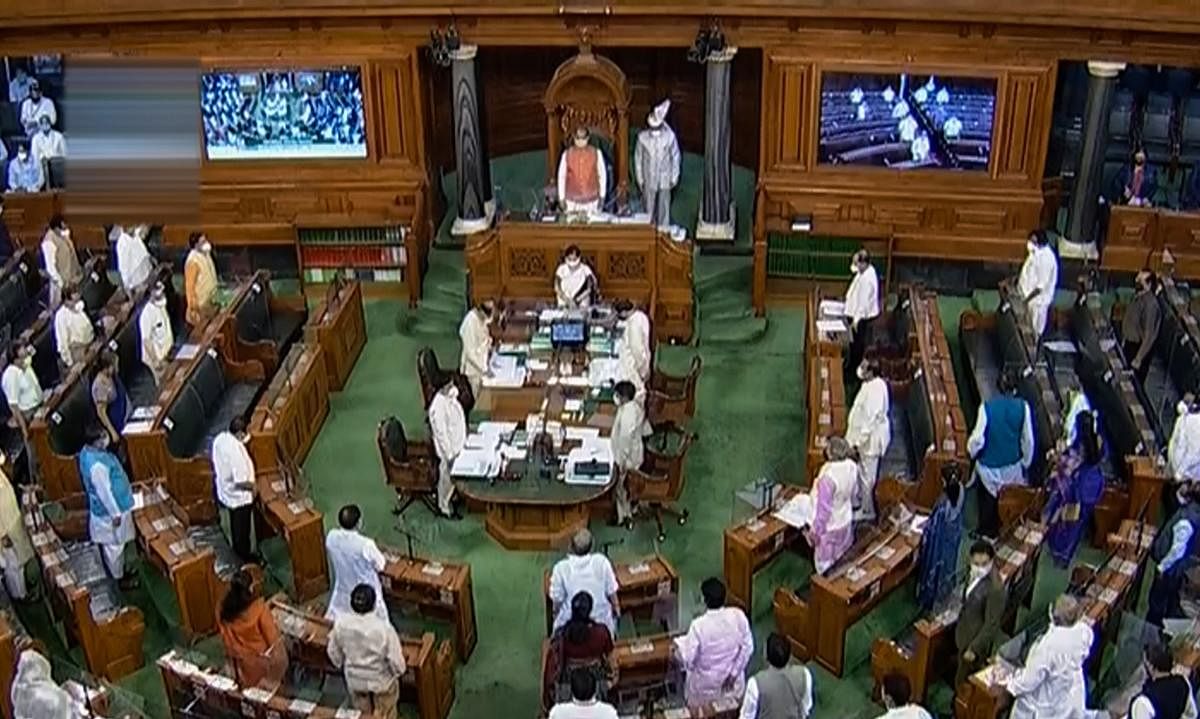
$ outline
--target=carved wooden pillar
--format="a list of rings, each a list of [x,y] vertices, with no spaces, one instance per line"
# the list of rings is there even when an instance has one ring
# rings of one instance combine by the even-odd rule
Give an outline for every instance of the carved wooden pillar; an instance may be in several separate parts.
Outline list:
[[[700,212],[695,235],[697,240],[720,240],[731,241],[735,238],[736,220],[732,189],[730,98],[731,62],[738,48],[730,46],[708,57],[706,65],[705,128],[704,166]]]
[[[1103,176],[1103,162],[1111,102],[1119,74],[1125,67],[1125,63],[1099,62],[1088,62],[1089,81],[1083,131],[1083,144],[1072,195],[1068,218],[1067,239],[1074,243],[1087,245],[1095,242],[1097,212]]]
[[[490,226],[494,210],[490,177],[489,159],[484,144],[480,95],[476,79],[475,58],[478,48],[473,45],[465,45],[451,53],[452,95],[458,192],[458,213],[450,231],[455,235],[465,235],[483,230]]]

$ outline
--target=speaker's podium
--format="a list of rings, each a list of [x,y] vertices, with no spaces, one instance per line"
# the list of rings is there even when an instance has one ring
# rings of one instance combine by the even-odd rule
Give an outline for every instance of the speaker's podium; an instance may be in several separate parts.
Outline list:
[[[495,228],[469,236],[465,253],[473,304],[488,298],[554,298],[554,274],[568,245],[578,245],[584,260],[595,273],[602,296],[614,299],[626,298],[646,309],[651,318],[656,339],[688,342],[692,338],[694,309],[693,288],[693,246],[690,240],[676,240],[647,224],[592,224],[505,222]]]

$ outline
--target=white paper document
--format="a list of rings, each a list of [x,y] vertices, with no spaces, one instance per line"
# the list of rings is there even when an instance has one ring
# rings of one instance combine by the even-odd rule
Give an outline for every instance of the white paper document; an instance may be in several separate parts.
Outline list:
[[[824,334],[833,334],[846,331],[846,326],[844,322],[838,319],[817,319],[816,324],[817,331]]]
[[[565,428],[565,439],[571,441],[584,441],[590,438],[594,438],[599,437],[600,432],[599,428],[591,427],[569,426]]]
[[[783,522],[798,529],[802,529],[811,525],[815,517],[815,504],[810,496],[804,492],[795,496],[774,512],[774,516]]]
[[[478,432],[467,435],[465,442],[465,449],[490,450],[494,450],[499,446],[501,438],[500,434],[485,434]]]
[[[605,438],[589,439],[584,446],[571,450],[567,458],[567,463],[564,481],[569,484],[583,484],[600,485],[607,484],[612,478],[612,461],[611,442]],[[608,472],[601,475],[582,475],[576,473],[576,466],[582,464],[592,462],[607,463],[609,468]]]
[[[465,449],[455,460],[452,466],[451,474],[457,477],[480,478],[490,478],[498,475],[500,464],[499,454],[493,450],[481,450]]]
[[[819,317],[845,317],[845,303],[842,301],[827,299],[819,302]]]

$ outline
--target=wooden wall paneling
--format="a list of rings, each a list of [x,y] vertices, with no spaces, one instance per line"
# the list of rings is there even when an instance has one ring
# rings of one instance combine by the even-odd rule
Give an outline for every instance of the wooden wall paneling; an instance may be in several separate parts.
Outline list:
[[[418,64],[414,51],[394,61],[370,63],[374,79],[373,106],[374,127],[377,145],[376,156],[383,162],[399,160],[418,167],[424,167],[424,140],[422,128],[423,114]]]
[[[1003,108],[1003,115],[994,121],[993,158],[994,177],[1026,180],[1032,178],[1037,167],[1037,178],[1040,184],[1040,168],[1044,162],[1043,151],[1049,131],[1049,116],[1046,105],[1049,72],[1033,73],[1008,72],[1003,75],[998,84],[997,108]]]

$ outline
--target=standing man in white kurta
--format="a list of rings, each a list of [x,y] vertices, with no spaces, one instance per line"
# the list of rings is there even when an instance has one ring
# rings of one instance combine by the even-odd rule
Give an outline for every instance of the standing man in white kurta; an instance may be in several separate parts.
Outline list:
[[[1075,597],[1064,594],[1057,598],[1051,610],[1051,625],[1030,649],[1024,666],[1006,681],[1006,688],[1014,698],[1010,719],[1081,719],[1086,716],[1087,687],[1083,667],[1091,651],[1094,635],[1092,627],[1081,618],[1081,609]]]
[[[571,245],[566,248],[563,261],[555,271],[555,293],[558,306],[569,309],[582,309],[590,306],[592,293],[596,285],[596,278],[590,266],[583,262],[580,249],[575,245]]]
[[[228,510],[232,545],[235,552],[243,562],[259,561],[259,557],[253,552],[251,539],[254,495],[256,483],[256,470],[246,446],[249,436],[244,418],[236,416],[230,423],[228,430],[220,433],[214,439],[212,445],[212,463],[218,501]]]
[[[649,113],[647,119],[648,128],[638,134],[635,151],[634,164],[637,183],[642,190],[644,211],[648,213],[652,224],[659,229],[670,227],[670,217],[671,191],[678,183],[680,175],[681,157],[676,135],[665,120],[670,107],[670,100],[664,100]]]
[[[611,636],[616,636],[616,627],[619,608],[617,601],[618,584],[611,562],[605,555],[593,553],[593,538],[591,532],[585,528],[578,531],[571,540],[570,555],[556,563],[551,574],[550,597],[554,612],[553,630],[557,631],[569,621],[571,612],[571,600],[578,592],[587,592],[593,599],[592,620],[607,627]]]
[[[486,300],[479,305],[469,310],[460,324],[459,335],[462,347],[460,362],[460,371],[468,380],[474,397],[479,398],[483,379],[489,371],[489,363],[492,346],[492,338],[489,328],[495,316],[495,303],[491,300]]]
[[[63,366],[69,368],[82,361],[95,336],[95,330],[85,310],[85,304],[78,286],[66,289],[65,299],[54,313],[54,335],[58,354]]]
[[[845,314],[851,326],[852,341],[847,358],[847,367],[857,368],[868,346],[873,341],[873,323],[880,313],[879,285],[877,272],[871,262],[867,249],[859,249],[852,258],[850,267],[852,279],[845,296]]]
[[[163,377],[169,362],[169,355],[174,343],[174,337],[165,294],[165,286],[159,281],[151,291],[150,298],[144,305],[139,316],[139,332],[141,343],[141,359],[148,369],[152,372],[156,386],[161,386]]]
[[[458,390],[450,373],[446,373],[437,379],[438,391],[431,402],[428,411],[428,418],[439,463],[439,471],[437,487],[438,509],[445,518],[461,519],[461,515],[453,505],[454,487],[451,477],[451,471],[455,460],[462,452],[465,446],[467,431],[466,421]]]
[[[125,290],[131,292],[145,284],[150,278],[154,268],[154,261],[147,248],[144,239],[150,229],[145,224],[128,231],[120,225],[114,225],[110,233],[110,239],[115,240],[118,270]]]
[[[373,610],[376,617],[387,622],[389,617],[379,577],[386,567],[387,561],[374,540],[361,533],[362,512],[357,505],[351,504],[342,507],[338,514],[339,528],[332,529],[328,532],[325,543],[328,559],[334,575],[334,583],[325,617],[335,621],[339,614],[351,613],[351,594],[356,586],[363,584],[372,587],[378,597]]]
[[[1032,329],[1035,335],[1040,338],[1046,328],[1050,308],[1053,302],[1058,279],[1058,259],[1050,245],[1047,233],[1043,230],[1036,230],[1031,234],[1027,244],[1027,256],[1021,268],[1018,283],[1018,290],[1022,299],[1026,304]]]
[[[134,538],[133,505],[132,493],[128,477],[117,458],[108,450],[110,438],[107,432],[101,429],[94,432],[88,443],[81,451],[79,457],[80,472],[89,502],[89,538],[99,546],[105,566],[112,577],[119,581],[124,579],[124,548]]]
[[[631,301],[624,299],[617,301],[614,306],[619,318],[625,324],[618,349],[618,356],[623,364],[628,364],[630,368],[641,380],[643,387],[649,382],[653,366],[651,344],[651,332],[650,321],[645,312],[635,307]]]
[[[876,517],[873,493],[877,481],[880,462],[890,443],[891,429],[889,416],[890,406],[890,395],[887,383],[879,374],[879,363],[873,359],[864,359],[856,370],[861,383],[847,419],[846,439],[858,455],[859,477],[855,496],[856,518],[870,521]]]
[[[618,523],[625,524],[632,519],[633,508],[628,494],[626,482],[628,473],[641,467],[644,460],[644,441],[645,413],[641,403],[635,401],[636,389],[632,382],[620,381],[614,388],[614,402],[617,408],[611,431],[612,451],[618,475],[614,492],[614,502],[616,509]]]

